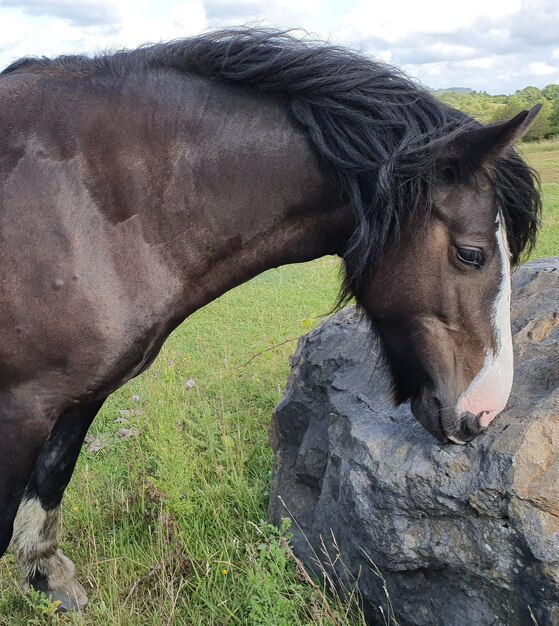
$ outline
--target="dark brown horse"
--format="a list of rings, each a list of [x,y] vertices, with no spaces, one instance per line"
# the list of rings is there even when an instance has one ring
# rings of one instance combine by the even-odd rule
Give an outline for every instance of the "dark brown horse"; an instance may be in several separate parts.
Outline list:
[[[486,128],[439,102],[393,69],[352,52],[267,31],[227,31],[95,58],[23,59],[0,75],[0,497],[0,555],[11,543],[31,585],[62,601],[63,610],[80,606],[87,600],[69,560],[57,549],[58,510],[88,427],[107,396],[150,365],[168,334],[193,311],[268,268],[336,253],[343,258],[346,278],[340,301],[353,294],[380,335],[393,377],[396,401],[412,400],[414,415],[440,441],[468,442],[506,405],[513,373],[509,318],[510,266],[534,240],[540,203],[533,174],[511,146],[522,136],[538,111],[524,112],[509,121]]]

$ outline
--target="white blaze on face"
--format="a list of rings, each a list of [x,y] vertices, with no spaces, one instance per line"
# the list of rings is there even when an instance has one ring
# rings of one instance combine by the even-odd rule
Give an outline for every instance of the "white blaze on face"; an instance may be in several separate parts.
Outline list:
[[[460,414],[468,412],[479,416],[479,422],[482,427],[486,427],[504,408],[508,399],[512,387],[513,373],[513,352],[510,316],[511,279],[510,256],[502,217],[498,214],[497,221],[497,239],[500,258],[502,277],[498,293],[494,304],[492,318],[496,350],[488,350],[483,367],[460,398],[457,407]]]

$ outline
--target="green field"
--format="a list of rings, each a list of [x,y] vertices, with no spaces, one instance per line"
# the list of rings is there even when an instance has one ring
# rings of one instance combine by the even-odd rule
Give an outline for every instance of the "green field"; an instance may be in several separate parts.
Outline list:
[[[542,228],[536,249],[533,255],[534,259],[549,256],[559,256],[559,139],[535,143],[527,143],[522,145],[522,151],[531,164],[538,172],[541,178],[544,206],[542,221]]]
[[[266,442],[272,410],[280,399],[289,371],[288,358],[296,346],[295,338],[314,328],[333,305],[338,285],[338,262],[331,257],[316,262],[269,271],[196,313],[171,336],[153,367],[111,397],[93,426],[102,448],[96,452],[84,450],[63,506],[62,547],[77,564],[78,576],[90,594],[90,604],[85,614],[56,618],[47,604],[35,606],[17,591],[18,574],[10,555],[0,563],[0,626],[23,626],[56,623],[95,626],[228,625],[275,626],[364,624],[362,617],[307,583],[286,551],[284,541],[265,522],[273,456]],[[544,228],[534,256],[559,255],[559,142],[527,145],[524,152],[541,173],[545,197]],[[115,433],[124,426],[134,432],[131,438],[118,438]]]

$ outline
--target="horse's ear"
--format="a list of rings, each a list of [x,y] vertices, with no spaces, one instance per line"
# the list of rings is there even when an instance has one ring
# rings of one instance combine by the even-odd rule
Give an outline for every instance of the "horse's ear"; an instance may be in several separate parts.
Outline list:
[[[525,110],[519,113],[510,120],[471,130],[465,136],[465,157],[480,164],[499,156],[511,145],[521,139],[529,129],[543,105],[538,104],[529,111]]]
[[[492,161],[505,153],[510,146],[521,139],[529,129],[543,106],[539,104],[530,109],[522,111],[509,120],[482,127],[469,129],[458,137],[448,151],[449,157],[445,158],[446,163],[441,164],[444,178],[450,175],[452,179],[467,177]]]

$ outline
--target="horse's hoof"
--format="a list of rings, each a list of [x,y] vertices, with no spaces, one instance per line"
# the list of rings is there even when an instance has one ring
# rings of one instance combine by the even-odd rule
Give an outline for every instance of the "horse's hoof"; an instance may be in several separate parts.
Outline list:
[[[49,591],[47,594],[51,601],[57,603],[57,609],[59,613],[64,613],[68,612],[81,611],[86,605],[88,601],[87,594],[81,585],[76,581],[77,585],[81,588],[81,594],[76,593],[75,590],[69,592],[65,590],[63,591]]]
[[[36,575],[33,580],[29,582],[29,587],[46,595],[52,603],[57,603],[57,609],[59,613],[77,611],[81,611],[86,605],[88,601],[88,597],[85,590],[75,577],[64,581],[64,585],[53,589],[49,587],[46,579],[40,575]]]

